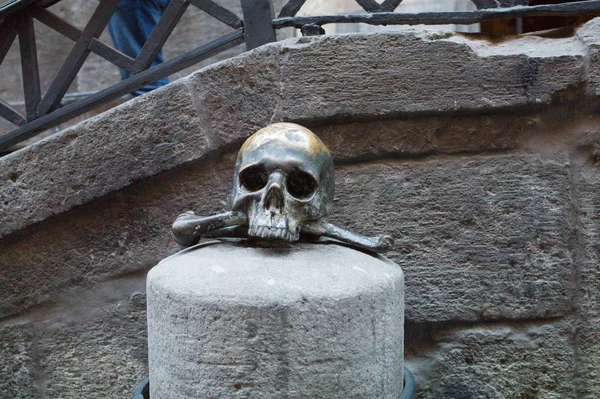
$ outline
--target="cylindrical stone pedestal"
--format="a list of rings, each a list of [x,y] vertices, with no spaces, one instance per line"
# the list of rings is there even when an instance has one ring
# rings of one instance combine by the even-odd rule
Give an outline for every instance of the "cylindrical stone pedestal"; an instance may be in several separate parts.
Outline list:
[[[300,398],[356,398],[399,399],[403,385],[403,339],[404,283],[402,269],[390,260],[335,244],[299,244],[284,248],[259,248],[219,242],[188,249],[164,260],[149,272],[147,282],[150,397],[162,399],[177,398],[259,398],[263,399]]]

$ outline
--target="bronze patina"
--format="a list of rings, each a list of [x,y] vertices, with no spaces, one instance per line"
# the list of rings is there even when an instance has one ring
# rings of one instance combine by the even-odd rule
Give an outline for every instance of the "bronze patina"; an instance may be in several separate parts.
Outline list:
[[[246,140],[238,154],[234,171],[232,192],[228,205],[229,211],[213,216],[199,216],[190,211],[180,215],[173,224],[173,232],[177,242],[184,246],[195,245],[201,238],[216,237],[251,237],[263,240],[290,242],[295,242],[302,238],[313,240],[322,237],[332,238],[361,248],[381,252],[387,251],[393,243],[391,236],[366,237],[349,231],[327,222],[332,206],[334,194],[334,168],[331,153],[321,140],[307,128],[291,123],[276,123],[261,129]]]

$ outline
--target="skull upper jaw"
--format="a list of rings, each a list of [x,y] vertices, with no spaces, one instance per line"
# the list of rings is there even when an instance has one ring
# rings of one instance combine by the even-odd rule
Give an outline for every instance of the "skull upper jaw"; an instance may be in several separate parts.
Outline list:
[[[278,240],[290,242],[298,241],[302,224],[320,219],[323,215],[314,205],[316,192],[309,198],[301,200],[291,196],[288,192],[284,174],[273,172],[270,177],[267,186],[259,191],[240,195],[232,206],[234,210],[240,210],[246,213],[248,217],[248,236],[271,240]]]
[[[299,224],[297,220],[291,217],[288,213],[273,212],[264,208],[260,202],[253,202],[248,210],[249,224],[248,235],[251,237],[273,240],[280,240],[290,242],[298,241],[299,237]]]

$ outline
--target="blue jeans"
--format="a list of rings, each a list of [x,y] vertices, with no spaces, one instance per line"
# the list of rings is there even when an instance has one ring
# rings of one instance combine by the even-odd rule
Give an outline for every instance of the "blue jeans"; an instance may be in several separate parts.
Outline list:
[[[108,24],[109,32],[116,49],[133,58],[136,58],[144,44],[163,13],[170,0],[121,0],[114,14],[111,18]],[[165,85],[169,83],[168,78],[163,78],[132,93],[133,95],[138,96]],[[153,67],[163,62],[162,49],[157,55],[152,64]],[[126,71],[120,68],[121,78],[125,79],[133,75]]]

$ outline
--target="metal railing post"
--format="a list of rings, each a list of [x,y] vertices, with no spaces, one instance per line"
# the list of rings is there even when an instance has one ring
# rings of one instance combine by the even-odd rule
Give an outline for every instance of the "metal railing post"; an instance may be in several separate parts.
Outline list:
[[[273,6],[271,0],[241,0],[241,4],[243,13],[244,25],[244,31],[247,50],[251,50],[265,44],[276,41],[275,31],[272,25],[272,21],[274,16]]]

